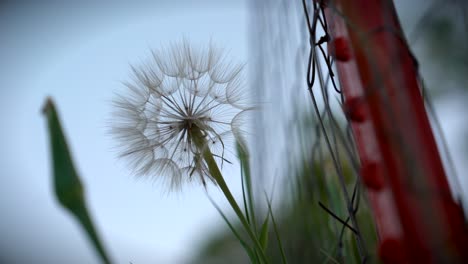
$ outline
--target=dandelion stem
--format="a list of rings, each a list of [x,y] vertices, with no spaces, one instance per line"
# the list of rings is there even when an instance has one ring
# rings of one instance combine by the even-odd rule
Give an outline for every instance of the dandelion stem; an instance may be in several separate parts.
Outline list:
[[[257,237],[252,230],[249,224],[232,194],[225,181],[210,150],[206,146],[206,141],[203,136],[199,128],[198,129],[195,125],[192,129],[192,134],[194,141],[195,145],[202,151],[203,157],[208,166],[210,174],[215,180],[218,185],[222,191],[244,227],[248,235],[249,235],[256,247],[263,263],[268,263],[268,261],[264,251],[262,249]]]

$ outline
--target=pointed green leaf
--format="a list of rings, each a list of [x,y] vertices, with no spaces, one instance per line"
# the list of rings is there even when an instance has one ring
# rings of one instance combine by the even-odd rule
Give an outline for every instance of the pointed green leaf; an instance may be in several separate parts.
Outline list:
[[[286,264],[288,263],[286,257],[282,243],[280,237],[276,222],[273,214],[271,206],[271,202],[268,198],[267,194],[265,192],[265,197],[267,202],[269,215],[271,216],[272,223],[273,225],[273,229],[279,246],[282,259],[282,263]]]
[[[266,251],[268,244],[268,235],[269,227],[268,229],[269,223],[269,215],[268,213],[262,225],[260,236],[260,243],[262,247],[263,251]]]
[[[243,169],[242,160],[241,163],[241,180],[242,194],[244,207],[246,218],[249,224],[250,224],[251,226],[252,222],[249,212],[249,208],[247,204],[247,196],[245,184]],[[254,231],[256,231],[255,229]]]
[[[84,188],[76,171],[71,156],[59,119],[57,111],[51,98],[48,98],[42,112],[46,115],[47,120],[50,140],[50,147],[52,162],[54,186],[56,198],[61,205],[76,217],[87,233],[90,239],[101,258],[104,263],[111,263],[99,239],[96,231],[89,215],[84,198]]]
[[[244,203],[246,214],[249,218],[249,220],[252,225],[255,233],[257,231],[257,223],[255,215],[254,200],[252,186],[252,180],[250,172],[249,154],[246,148],[246,144],[242,144],[239,142],[237,142],[237,151],[239,159],[241,165],[242,183]],[[244,189],[244,183],[245,185],[245,192]]]

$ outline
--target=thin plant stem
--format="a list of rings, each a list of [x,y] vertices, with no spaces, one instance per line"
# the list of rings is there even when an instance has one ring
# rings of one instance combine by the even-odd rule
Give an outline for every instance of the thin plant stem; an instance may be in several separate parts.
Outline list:
[[[194,142],[198,149],[202,151],[202,154],[205,161],[207,163],[210,174],[213,177],[223,193],[234,211],[241,222],[247,233],[252,240],[260,255],[260,257],[263,263],[268,263],[267,257],[263,251],[261,246],[256,236],[252,230],[240,207],[239,206],[236,201],[227,185],[211,152],[206,146],[206,141],[203,136],[200,130],[196,126],[192,126],[192,134]]]

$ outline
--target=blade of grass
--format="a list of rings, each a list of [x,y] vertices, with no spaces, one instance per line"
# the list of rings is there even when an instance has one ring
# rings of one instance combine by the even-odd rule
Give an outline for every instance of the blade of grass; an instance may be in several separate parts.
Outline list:
[[[268,245],[268,235],[269,227],[268,229],[269,223],[269,214],[267,214],[265,219],[262,225],[261,231],[259,239],[263,250],[264,250],[265,253]]]
[[[268,208],[268,212],[271,218],[275,235],[279,246],[282,259],[282,263],[286,264],[288,263],[287,260],[281,240],[279,234],[276,222],[272,211],[271,204],[271,200],[269,200],[267,195],[265,191],[265,197],[267,202]]]
[[[241,161],[241,182],[242,192],[244,207],[245,212],[248,224],[252,224],[252,222],[250,218],[249,211],[247,203],[247,196],[245,188],[244,175],[242,163]]]
[[[228,219],[221,209],[209,195],[210,194],[206,193],[208,198],[212,204],[218,212],[222,217],[232,232],[239,241],[247,253],[252,263],[258,263],[258,261],[256,257],[255,256],[254,252],[240,235]]]
[[[262,263],[268,263],[267,257],[263,251],[261,246],[258,240],[258,236],[252,229],[252,228],[247,221],[242,211],[236,201],[222,175],[209,149],[204,149],[203,154],[204,160],[206,161],[207,165],[212,177],[216,180],[216,182],[239,219],[245,230],[251,239],[254,244],[256,252],[261,256]],[[202,142],[197,142],[197,140],[202,139],[201,135],[200,137],[194,137],[196,144],[201,148],[206,145]],[[193,133],[197,133],[196,131]]]
[[[215,160],[213,155],[209,149],[210,148],[205,148],[206,144],[205,137],[202,133],[200,129],[196,127],[192,127],[192,131],[193,141],[196,147],[201,150],[203,158],[207,165],[208,170],[229,203],[237,216],[248,235],[251,239],[254,244],[256,252],[259,253],[262,263],[268,263],[267,257],[263,251],[261,246],[258,240],[257,234],[253,231],[244,214],[230,190]]]
[[[242,147],[247,145],[236,142],[239,160],[241,164],[241,168],[243,177],[247,191],[248,212],[251,217],[251,221],[255,234],[257,231],[257,223],[255,215],[254,199],[253,195],[252,184],[252,180],[250,170],[249,155],[248,150],[244,147]],[[244,198],[244,204],[246,201]]]
[[[73,215],[74,215],[86,232],[94,247],[101,259],[103,263],[111,263],[111,262],[99,238],[93,223],[87,209],[84,197],[84,189],[74,165],[59,119],[57,111],[51,98],[48,98],[42,112],[46,115],[49,133],[55,193],[58,202]]]
[[[336,264],[340,264],[339,262],[323,249],[321,248],[320,247],[320,252],[324,254],[326,257],[326,258],[324,262],[324,263],[328,263],[329,259],[330,260],[334,263]]]

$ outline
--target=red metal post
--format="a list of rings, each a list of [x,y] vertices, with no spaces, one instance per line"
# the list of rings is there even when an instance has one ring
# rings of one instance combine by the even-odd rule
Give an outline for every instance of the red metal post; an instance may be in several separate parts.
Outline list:
[[[330,9],[326,9],[325,12],[329,26],[328,33],[331,34],[332,40],[329,44],[329,50],[334,56],[341,89],[346,99],[344,109],[350,121],[359,155],[361,166],[361,175],[363,184],[367,187],[367,195],[371,205],[380,241],[382,246],[380,248],[381,258],[386,259],[393,263],[398,263],[405,259],[403,245],[398,242],[403,241],[403,235],[402,228],[398,219],[398,214],[394,204],[393,194],[383,175],[382,159],[376,139],[376,134],[372,122],[370,122],[370,112],[368,104],[363,98],[365,93],[360,79],[355,57],[350,44],[345,22],[343,18]],[[401,252],[398,254],[392,254],[385,257],[386,248],[391,248],[391,252]]]
[[[361,174],[364,184],[368,187],[368,191],[381,240],[380,251],[381,259],[388,263],[402,262],[413,263],[461,263],[468,262],[468,231],[463,213],[459,205],[454,202],[425,110],[417,75],[417,69],[401,29],[392,0],[336,0],[329,3],[326,14],[330,24],[330,29],[333,39],[330,43],[335,49],[334,53],[337,60],[337,69],[346,101],[345,108],[351,120],[362,167]],[[343,47],[349,50],[344,52],[337,49]]]

